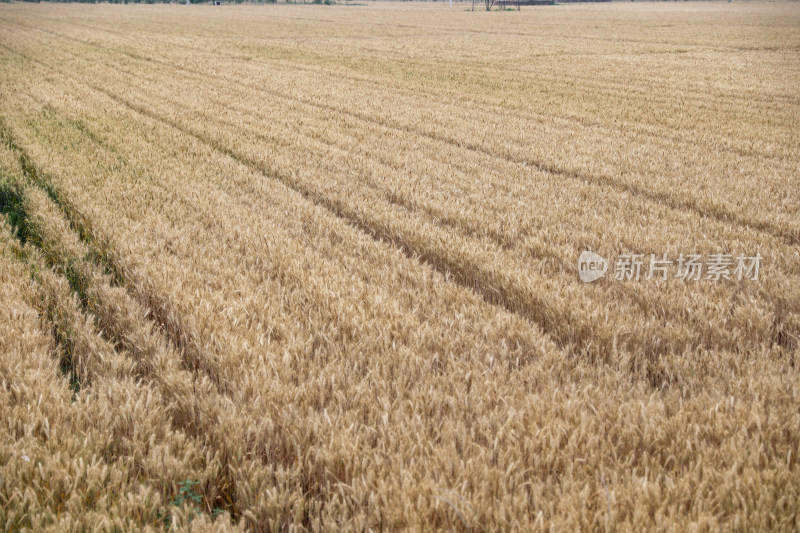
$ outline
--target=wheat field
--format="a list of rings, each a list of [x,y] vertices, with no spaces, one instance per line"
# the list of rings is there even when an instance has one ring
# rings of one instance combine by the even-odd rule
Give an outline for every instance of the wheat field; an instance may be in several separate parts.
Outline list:
[[[612,3],[523,7],[521,11],[473,11],[468,3],[247,6],[0,4],[0,529],[17,530],[498,531],[793,531],[800,523],[800,2]],[[640,254],[644,262],[687,255],[762,258],[758,273],[680,279],[673,268],[663,278],[617,279],[615,257]],[[578,256],[588,249],[611,262],[606,276],[590,284],[579,278]]]

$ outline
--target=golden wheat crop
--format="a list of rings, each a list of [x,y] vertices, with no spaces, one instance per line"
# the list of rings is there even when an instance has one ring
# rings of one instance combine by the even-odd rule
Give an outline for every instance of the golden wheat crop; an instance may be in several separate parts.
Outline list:
[[[800,9],[796,3],[718,3],[564,5],[482,13],[459,5],[374,3],[362,6],[150,6],[0,5],[0,430],[0,525],[5,530],[166,529],[337,530],[796,530],[800,525],[800,215]],[[602,280],[589,284],[578,278],[577,258],[586,249],[611,259],[620,254],[761,254],[759,280]]]

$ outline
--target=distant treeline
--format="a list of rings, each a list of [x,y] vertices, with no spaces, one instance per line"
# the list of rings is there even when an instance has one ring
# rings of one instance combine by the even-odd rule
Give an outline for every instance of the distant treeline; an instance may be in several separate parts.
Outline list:
[[[91,4],[100,3],[123,4],[185,4],[187,0],[13,0],[18,2],[37,3],[43,2],[60,3],[87,3]],[[497,0],[493,5],[502,6],[551,5],[557,3],[575,3],[608,2],[613,0]],[[324,4],[361,2],[365,0],[280,0],[281,3],[298,4]],[[255,4],[274,4],[279,0],[221,0],[221,4],[240,4],[244,3]],[[213,4],[215,0],[190,0],[191,4]],[[446,2],[450,0],[422,0],[436,2]],[[470,0],[454,0],[460,3],[469,3]],[[12,0],[0,0],[0,3],[8,3]],[[393,0],[401,2],[414,0]]]
[[[186,0],[14,0],[19,2],[38,3],[50,2],[53,3],[87,3],[92,4],[99,3],[122,4],[185,4]],[[244,3],[257,4],[271,4],[276,3],[276,0],[221,0],[225,4],[240,4]],[[191,0],[191,4],[213,4],[215,0]],[[308,2],[299,2],[302,3],[325,3],[325,0],[313,0]],[[0,0],[0,3],[8,3],[10,0]],[[290,4],[295,2],[286,2]]]
[[[91,4],[100,3],[123,4],[185,4],[187,0],[13,0],[19,2],[38,3],[42,2],[63,3],[87,3]],[[255,4],[273,4],[278,2],[290,4],[333,4],[337,3],[359,5],[354,2],[361,2],[365,0],[219,0],[223,4],[240,4],[244,3]],[[507,7],[533,5],[552,5],[558,3],[582,3],[609,2],[614,0],[497,0],[493,5],[501,7]],[[191,4],[213,4],[215,0],[190,0]],[[435,2],[446,2],[450,0],[421,0]],[[460,3],[468,3],[472,0],[454,0]],[[8,3],[12,0],[0,0],[0,3]],[[649,0],[653,1],[680,1],[678,0]],[[390,0],[401,2],[416,0]]]
[[[551,5],[567,3],[609,2],[613,0],[496,0],[493,5],[497,7],[507,7],[530,6]]]

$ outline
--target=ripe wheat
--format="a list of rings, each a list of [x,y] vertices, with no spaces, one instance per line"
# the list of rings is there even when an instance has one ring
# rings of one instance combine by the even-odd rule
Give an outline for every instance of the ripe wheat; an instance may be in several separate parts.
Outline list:
[[[796,369],[800,338],[800,174],[799,11],[792,3],[554,6],[513,13],[474,13],[450,6],[378,4],[358,7],[0,6],[0,195],[5,220],[0,232],[0,397],[4,435],[0,441],[0,522],[5,529],[174,527],[285,530],[795,529],[800,521],[800,383]],[[765,259],[760,281],[580,282],[575,260],[587,248],[611,258],[620,253],[760,253]]]

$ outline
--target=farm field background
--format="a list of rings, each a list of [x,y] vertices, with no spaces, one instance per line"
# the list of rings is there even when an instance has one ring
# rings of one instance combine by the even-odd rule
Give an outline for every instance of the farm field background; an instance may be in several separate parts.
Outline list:
[[[467,5],[374,3],[362,6],[0,5],[0,525],[4,529],[161,528],[287,530],[651,530],[796,530],[800,525],[800,215],[800,3],[684,3],[551,5],[510,12],[470,12]],[[577,258],[586,249],[611,259],[623,253],[763,255],[759,280],[614,280],[582,283]]]

